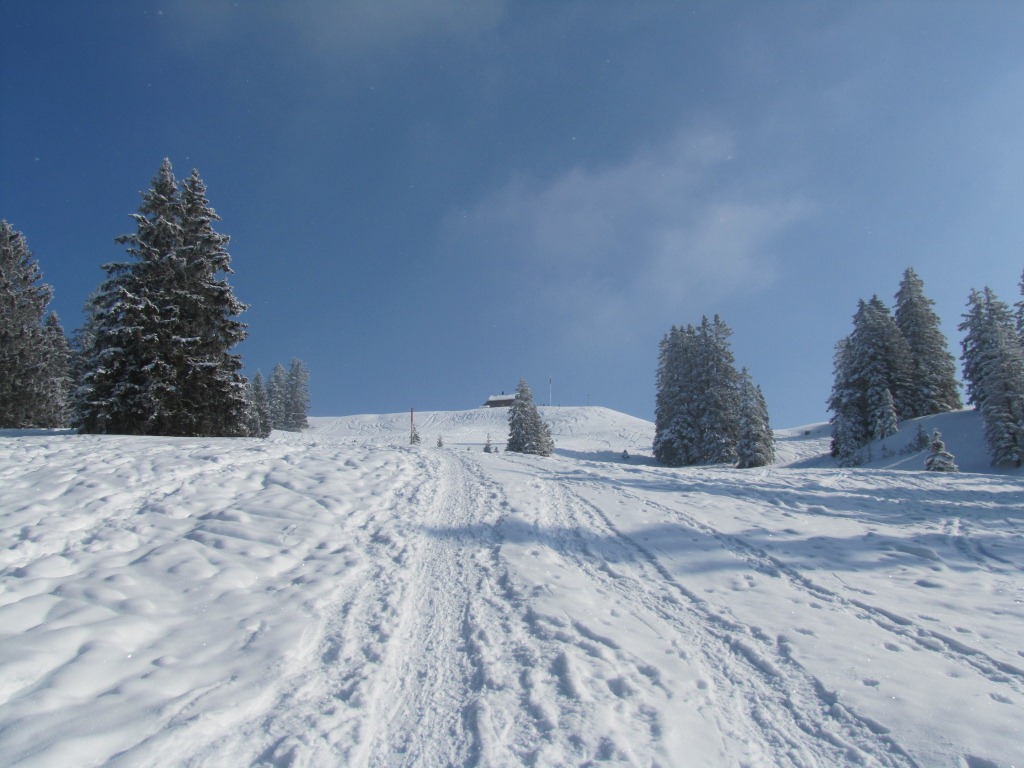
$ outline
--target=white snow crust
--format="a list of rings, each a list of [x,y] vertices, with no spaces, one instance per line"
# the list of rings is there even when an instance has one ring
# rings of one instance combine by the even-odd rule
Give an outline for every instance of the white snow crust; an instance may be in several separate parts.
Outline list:
[[[779,464],[752,470],[658,467],[650,458],[653,424],[605,408],[540,408],[557,444],[550,458],[481,452],[487,437],[500,449],[507,435],[507,410],[416,414],[422,446],[408,446],[409,414],[313,419],[306,434],[274,433],[269,440],[101,437],[42,431],[0,432],[0,762],[5,766],[902,766],[976,768],[1024,766],[1024,474],[987,467],[976,413],[964,412],[922,421],[940,428],[964,473],[923,473],[924,454],[898,454],[917,426],[912,423],[864,468],[838,470],[827,456],[828,432],[820,424],[779,432]]]

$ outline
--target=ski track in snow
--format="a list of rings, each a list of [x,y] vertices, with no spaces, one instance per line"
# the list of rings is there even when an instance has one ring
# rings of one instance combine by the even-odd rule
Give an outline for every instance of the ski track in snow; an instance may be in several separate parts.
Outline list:
[[[916,765],[896,743],[837,703],[834,696],[793,661],[784,646],[754,629],[723,616],[673,578],[658,562],[656,555],[619,531],[603,512],[567,488],[561,477],[554,476],[545,483],[544,520],[564,532],[554,548],[563,553],[574,553],[575,566],[583,570],[597,592],[611,596],[645,625],[662,624],[656,630],[698,663],[706,679],[700,687],[714,691],[701,705],[716,712],[716,729],[749,746],[743,760],[756,765],[799,766],[854,764],[888,766]],[[632,686],[657,684],[655,671],[641,669],[629,679]],[[585,639],[598,636],[581,621],[573,626]],[[599,550],[586,541],[592,537],[604,537]]]
[[[0,763],[13,766],[450,766],[632,765],[637,766],[938,766],[986,768],[1022,765],[1024,682],[1024,532],[1024,483],[1014,478],[885,471],[665,469],[649,465],[646,423],[601,409],[552,409],[560,455],[546,459],[479,452],[488,435],[500,444],[503,413],[418,414],[424,448],[407,447],[408,415],[321,420],[310,433],[250,441],[36,435],[0,437]],[[433,448],[434,431],[444,435],[446,449]],[[624,447],[637,456],[627,465],[618,459]]]

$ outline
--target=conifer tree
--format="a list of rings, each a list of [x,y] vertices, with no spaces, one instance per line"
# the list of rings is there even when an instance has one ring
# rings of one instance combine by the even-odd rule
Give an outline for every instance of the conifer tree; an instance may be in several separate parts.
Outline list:
[[[1020,292],[1022,299],[1016,303],[1016,326],[1018,337],[1022,347],[1024,347],[1024,273],[1023,271],[1019,285]]]
[[[264,381],[261,372],[257,371],[252,380],[247,383],[246,390],[247,412],[246,427],[248,436],[264,438],[271,433],[270,406]]]
[[[69,423],[72,384],[71,351],[62,326],[56,313],[49,313],[44,324],[42,340],[43,364],[41,371],[39,401],[35,421],[38,426],[52,428],[64,427]]]
[[[954,358],[949,351],[947,341],[940,328],[939,319],[933,310],[934,302],[925,296],[922,282],[912,268],[905,271],[896,296],[895,322],[907,343],[912,361],[912,388],[907,409],[900,414],[901,420],[956,410],[962,408]]]
[[[221,219],[209,205],[205,186],[196,169],[182,185],[182,232],[177,274],[170,291],[182,334],[176,338],[181,406],[180,418],[196,434],[230,435],[243,433],[246,408],[241,356],[230,351],[246,337],[246,325],[235,319],[247,308],[235,296],[224,275],[234,274],[226,247],[230,238],[214,231],[213,224]]]
[[[953,455],[947,451],[940,432],[936,429],[933,433],[930,443],[930,452],[925,461],[925,469],[928,471],[947,472],[955,472],[959,471]]]
[[[231,271],[226,246],[228,238],[215,232],[211,223],[220,219],[207,203],[204,185],[195,170],[180,192],[169,161],[165,159],[135,215],[136,232],[116,239],[127,247],[130,260],[104,265],[107,278],[89,302],[88,347],[82,350],[83,379],[76,398],[78,426],[85,432],[176,435],[236,435],[245,433],[244,380],[240,374],[241,361],[229,350],[245,337],[244,325],[234,319],[244,309],[220,275]]]
[[[832,453],[845,467],[859,463],[858,449],[871,440],[883,439],[895,433],[902,414],[911,410],[914,402],[913,389],[912,359],[908,345],[889,313],[888,308],[875,296],[868,302],[860,301],[855,315],[853,333],[836,346],[833,389],[829,399],[833,428]]]
[[[506,451],[519,453],[548,456],[553,452],[554,446],[548,425],[543,421],[533,400],[532,392],[525,380],[521,379],[517,387],[515,400],[510,408],[509,419],[509,436]]]
[[[652,453],[659,462],[672,468],[694,462],[694,452],[684,437],[692,432],[689,430],[684,375],[687,368],[687,356],[691,349],[692,326],[686,330],[673,326],[660,343],[658,368],[656,376],[655,433]]]
[[[753,381],[745,367],[740,373],[739,418],[739,438],[736,445],[738,468],[750,468],[770,465],[775,460],[775,444],[774,435],[770,427],[767,406],[762,391]]]
[[[964,377],[967,382],[968,401],[980,411],[984,425],[986,441],[993,464],[1012,464],[1019,467],[1024,458],[1024,350],[1020,345],[1010,309],[987,286],[982,292],[972,290],[968,303],[968,311],[959,327],[966,333],[962,341]]]
[[[49,389],[52,384],[47,375],[47,357],[52,341],[49,331],[43,328],[44,313],[52,295],[50,286],[42,282],[42,275],[22,233],[15,231],[6,220],[0,220],[0,428],[16,428],[42,426],[51,419],[42,415],[52,394]]]
[[[709,322],[705,316],[698,332],[698,348],[694,395],[698,397],[699,406],[698,425],[698,453],[702,462],[711,464],[722,463],[732,464],[737,460],[736,445],[739,438],[739,397],[740,393],[739,376],[735,368],[733,355],[727,341],[733,332],[717,315]]]
[[[287,399],[288,379],[287,372],[282,364],[277,363],[272,370],[267,386],[268,399],[270,410],[270,421],[272,429],[285,430],[287,422]]]
[[[117,242],[128,245],[127,251],[133,260],[103,265],[107,278],[90,300],[89,307],[92,346],[84,352],[86,369],[77,414],[80,430],[91,433],[156,434],[168,416],[166,409],[174,398],[174,380],[169,361],[168,330],[173,324],[167,298],[161,292],[167,277],[172,271],[180,237],[180,196],[170,163],[165,160],[143,198],[139,211],[133,215],[137,229],[136,234],[117,237]]]
[[[307,416],[309,408],[309,373],[303,362],[297,358],[293,358],[285,379],[285,402],[284,425],[282,429],[298,432],[309,427]]]
[[[740,379],[728,341],[732,330],[716,315],[713,320],[703,317],[700,327],[672,328],[662,341],[660,350],[656,398],[654,456],[666,466],[681,466],[702,463],[734,463],[737,459],[736,449],[740,434]]]

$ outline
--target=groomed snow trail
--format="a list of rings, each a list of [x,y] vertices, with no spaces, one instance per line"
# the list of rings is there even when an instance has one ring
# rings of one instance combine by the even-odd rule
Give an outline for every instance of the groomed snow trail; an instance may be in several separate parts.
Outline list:
[[[579,592],[601,595],[615,624],[632,626],[634,635],[650,633],[650,637],[632,637],[629,647],[609,636],[586,611],[571,620],[561,634],[569,640],[562,651],[564,667],[586,670],[573,685],[586,688],[606,677],[591,667],[595,640],[616,656],[613,681],[604,680],[614,695],[643,702],[667,694],[674,717],[708,716],[707,726],[723,740],[717,764],[792,766],[858,765],[907,766],[917,765],[894,740],[880,733],[878,727],[837,703],[836,697],[792,658],[785,644],[729,617],[689,590],[669,573],[649,550],[621,532],[598,507],[573,491],[574,480],[562,466],[550,471],[542,462],[528,460],[537,478],[531,494],[539,537],[561,566]],[[656,646],[668,643],[697,673],[696,691],[664,690],[662,662],[647,663],[636,658],[627,648]],[[635,720],[650,720],[649,741],[657,741],[665,729],[663,709],[640,705],[628,713]],[[624,758],[638,747],[620,734],[611,735],[604,753]],[[673,749],[676,761],[687,752],[683,739]],[[618,714],[627,714],[628,707],[618,707]]]

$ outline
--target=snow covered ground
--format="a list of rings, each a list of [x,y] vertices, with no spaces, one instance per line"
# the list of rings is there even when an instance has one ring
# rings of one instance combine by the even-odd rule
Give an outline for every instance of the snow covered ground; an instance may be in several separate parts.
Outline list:
[[[1024,473],[992,473],[980,449],[975,413],[936,417],[964,473],[945,475],[920,472],[924,455],[900,455],[911,427],[863,469],[837,470],[826,457],[828,431],[813,426],[780,432],[780,465],[756,470],[657,467],[650,459],[651,423],[599,408],[541,408],[559,447],[551,459],[481,452],[487,437],[500,446],[508,433],[502,409],[417,414],[421,447],[407,446],[408,414],[316,419],[307,434],[276,433],[266,441],[78,436],[51,432],[0,432],[0,765],[9,766],[659,765],[664,766],[1024,766]]]

